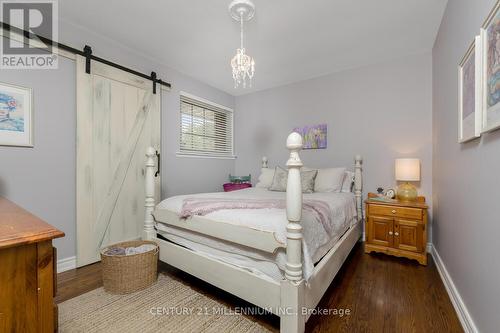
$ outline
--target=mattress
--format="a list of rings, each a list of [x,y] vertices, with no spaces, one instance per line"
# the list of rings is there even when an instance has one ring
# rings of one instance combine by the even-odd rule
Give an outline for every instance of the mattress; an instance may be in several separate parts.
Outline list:
[[[281,248],[273,253],[269,253],[180,228],[174,227],[162,222],[156,221],[157,232],[167,240],[227,263],[232,264],[267,278],[278,280],[283,279],[286,260],[286,250]],[[355,196],[351,193],[313,193],[304,195],[304,200],[321,200],[329,204],[329,228],[331,232],[327,233],[323,225],[317,221],[311,213],[304,211],[301,223],[303,228],[303,264],[304,276],[306,280],[311,276],[315,265],[338,241],[347,230],[357,222]],[[264,209],[226,209],[209,213],[205,217],[217,222],[234,224],[241,226],[274,233],[278,241],[286,244],[286,213],[284,209],[268,208]],[[211,193],[177,196],[166,199],[156,206],[157,210],[166,209],[179,215],[184,198],[208,198],[255,199],[285,199],[285,193],[258,188],[251,188],[238,191]]]

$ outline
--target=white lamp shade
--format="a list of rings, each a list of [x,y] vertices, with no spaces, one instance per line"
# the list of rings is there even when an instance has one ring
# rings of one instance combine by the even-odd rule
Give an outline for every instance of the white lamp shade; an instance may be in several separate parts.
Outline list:
[[[401,181],[420,181],[420,160],[413,158],[404,158],[400,159],[395,159],[395,172],[396,180]]]

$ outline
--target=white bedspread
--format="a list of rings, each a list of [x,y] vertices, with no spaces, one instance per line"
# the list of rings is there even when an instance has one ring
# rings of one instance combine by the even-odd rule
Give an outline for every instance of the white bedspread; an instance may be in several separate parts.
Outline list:
[[[304,211],[301,223],[303,228],[303,267],[306,280],[310,277],[314,268],[314,263],[320,260],[338,240],[356,221],[356,211],[355,198],[352,193],[313,193],[304,195],[304,199],[323,200],[329,204],[331,217],[329,221],[332,232],[330,237],[321,223],[314,219],[311,213]],[[276,279],[276,273],[268,265],[273,262],[280,270],[285,270],[286,254],[282,249],[276,253],[271,254],[185,230],[158,223],[157,228],[160,233],[168,239],[179,244],[218,258],[221,260],[247,268],[253,271],[257,270]],[[213,212],[204,216],[215,221],[233,224],[263,231],[274,232],[278,241],[286,243],[286,226],[287,222],[285,209],[229,209]],[[166,199],[159,204],[156,209],[166,209],[178,214],[181,210],[184,198],[200,197],[204,198],[285,199],[285,192],[276,192],[258,188],[250,188],[232,192],[222,192],[177,196]],[[260,269],[254,264],[249,267],[243,263],[245,257],[253,259],[253,263],[263,261],[265,265],[256,265],[267,269]]]

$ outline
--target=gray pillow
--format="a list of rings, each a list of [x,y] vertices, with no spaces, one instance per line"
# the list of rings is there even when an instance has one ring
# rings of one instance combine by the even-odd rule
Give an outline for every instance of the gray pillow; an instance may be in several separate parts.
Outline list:
[[[287,171],[278,166],[275,169],[275,171],[272,183],[269,189],[269,190],[274,191],[286,192],[287,183],[287,179],[288,175]]]
[[[305,193],[313,193],[314,191],[315,179],[317,175],[318,171],[316,170],[311,170],[307,171],[302,171],[300,172],[301,178],[302,192]]]
[[[286,192],[287,185],[288,171],[278,166],[276,167],[271,187],[270,186],[269,190],[274,191]],[[301,178],[302,192],[305,193],[313,193],[314,189],[315,179],[318,172],[317,170],[310,170],[306,171],[300,171]]]

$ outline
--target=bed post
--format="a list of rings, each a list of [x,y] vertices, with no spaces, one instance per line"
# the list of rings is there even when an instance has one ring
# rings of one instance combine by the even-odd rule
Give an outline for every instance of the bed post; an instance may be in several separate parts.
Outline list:
[[[265,156],[262,157],[262,162],[261,167],[264,168],[268,168],[268,158]]]
[[[154,209],[155,205],[155,192],[154,194],[155,186],[154,174],[155,172],[155,163],[154,159],[156,152],[154,148],[148,146],[146,153],[145,176],[145,215],[144,226],[142,236],[142,240],[150,240],[155,238],[156,234],[154,227],[154,221],[152,213]]]
[[[302,149],[303,144],[301,135],[294,132],[287,137],[287,147],[290,151],[290,156],[287,162],[288,171],[288,175],[286,195],[286,212],[288,223],[286,228],[287,232],[286,251],[286,259],[285,278],[281,283],[281,304],[280,331],[290,333],[299,333],[304,331],[305,325],[305,317],[302,313],[302,308],[305,304],[305,288],[302,267],[302,227],[300,223],[302,214],[302,188],[301,183],[300,170],[303,165],[298,152]]]
[[[355,158],[355,164],[354,168],[355,172],[354,187],[354,195],[355,193],[357,211],[358,221],[359,221],[363,220],[362,199],[362,158],[360,155],[356,155]]]

